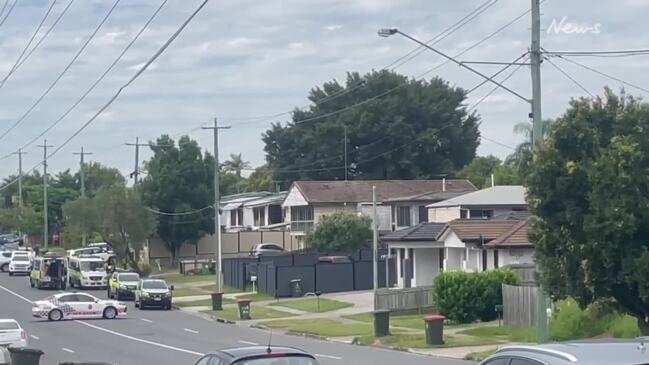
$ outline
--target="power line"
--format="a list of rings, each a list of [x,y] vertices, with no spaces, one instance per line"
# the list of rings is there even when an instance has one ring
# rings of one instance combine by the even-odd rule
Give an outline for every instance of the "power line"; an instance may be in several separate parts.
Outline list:
[[[95,88],[107,75],[116,65],[139,38],[141,35],[148,27],[167,2],[169,0],[163,0],[158,7],[148,19],[139,31],[109,66],[95,81],[66,111],[40,134],[21,147],[24,149],[42,137],[57,125],[75,109]]]
[[[449,36],[474,19],[500,0],[488,0],[465,16],[431,38],[426,43],[436,44],[445,39]],[[297,109],[303,110],[313,105],[317,106],[341,96],[347,94],[367,85],[364,79],[357,83],[325,97],[310,104]],[[415,55],[397,65],[396,64],[424,47],[419,46],[380,69],[385,70],[390,69],[394,70],[413,59],[421,53],[421,51]],[[287,115],[292,113],[294,109],[289,111],[268,115],[239,118],[223,118],[234,121],[239,120],[252,120],[257,121],[261,119],[270,119],[279,117],[283,115]]]
[[[196,214],[204,211],[207,210],[213,209],[214,207],[210,205],[202,208],[190,211],[182,212],[165,212],[155,209],[147,207],[144,207],[144,209],[152,213],[153,213],[164,216],[184,216]]]
[[[64,69],[45,91],[32,105],[27,111],[6,130],[0,135],[0,140],[9,133],[23,121],[49,93],[71,67],[86,48],[90,42],[95,36],[99,30],[107,20],[121,0],[116,0],[111,8],[91,34]]]
[[[55,20],[50,26],[44,34],[38,41],[34,46],[16,66],[16,68],[10,73],[13,73],[19,69],[22,65],[36,50],[47,37],[65,14],[66,14],[68,10],[75,0],[70,0],[68,4],[61,12]]]
[[[7,19],[12,12],[16,5],[18,1],[19,0],[15,0],[12,4],[8,10],[6,14],[2,19],[0,22],[0,28],[4,24]]]
[[[497,86],[499,85],[495,85],[491,90],[475,103],[470,106],[467,110],[467,114],[474,110],[483,102],[501,87]],[[510,79],[523,65],[518,65],[515,69],[502,80],[499,82],[503,83]],[[478,87],[475,87],[471,90],[474,90]],[[482,83],[478,85],[478,86],[482,84]]]
[[[489,77],[493,78],[497,76],[501,73],[505,71],[510,67],[513,65],[517,65],[520,67],[526,64],[524,63],[518,63],[518,61],[525,57],[527,60],[527,57],[529,53],[527,52],[517,58],[512,62],[509,63],[504,67],[500,70],[494,74]],[[476,90],[488,82],[488,80],[484,80],[478,84],[474,87],[472,89],[468,90],[466,94],[469,94]]]
[[[512,150],[516,150],[516,148],[498,141],[481,135],[480,138],[493,143],[501,146]]]
[[[138,78],[173,42],[193,19],[203,8],[209,0],[203,0],[203,1],[178,28],[172,35],[136,73],[121,87],[118,90],[97,112],[62,144],[57,148],[47,157],[50,158],[58,152],[74,138],[86,128],[114,102],[118,98],[122,91],[126,88]],[[0,187],[0,191],[4,190],[18,181],[18,179],[15,179]],[[41,161],[24,174],[28,174],[35,170],[43,163]]]
[[[48,8],[43,17],[30,38],[12,67],[5,77],[0,81],[0,88],[2,88],[7,80],[13,73],[16,69],[18,64],[25,54],[48,17],[57,1],[58,0],[52,0],[51,4]]]
[[[1,9],[0,10],[0,19],[4,13],[5,10],[7,5],[8,5],[9,0],[5,0],[3,5]]]
[[[638,56],[649,55],[649,49],[636,49],[632,50],[623,50],[601,51],[544,51],[544,53],[552,55],[574,56],[583,57],[623,57]]]
[[[546,57],[546,61],[558,71],[575,84],[585,92],[593,99],[594,95],[580,83],[566,72],[557,65],[550,59]]]
[[[642,87],[623,80],[619,78],[603,72],[579,62],[570,59],[564,56],[557,55],[554,57],[557,57],[568,62],[593,72],[610,79],[616,81],[633,88],[649,93],[649,89],[644,88]]]
[[[129,86],[144,73],[153,62],[165,51],[182,32],[186,27],[203,8],[209,0],[203,0],[203,1],[178,28],[172,35],[154,54],[124,85],[120,87],[114,95],[85,123],[49,155],[52,156],[62,149],[66,145],[86,128],[114,102],[119,97],[123,90]]]

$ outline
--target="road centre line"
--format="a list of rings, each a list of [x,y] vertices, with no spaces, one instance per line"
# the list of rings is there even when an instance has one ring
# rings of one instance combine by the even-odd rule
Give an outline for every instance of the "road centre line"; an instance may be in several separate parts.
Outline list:
[[[148,323],[152,323],[153,321],[149,319],[144,318],[140,318],[140,320]]]
[[[39,340],[39,337],[38,337],[34,335],[30,335],[30,339],[31,338],[35,340]]]
[[[74,353],[75,351],[64,347],[60,349],[64,350],[63,351],[70,353]]]
[[[255,346],[256,346],[260,345],[257,343],[243,340],[239,340],[238,342],[244,344]]]
[[[190,333],[199,334],[199,332],[191,329],[185,328],[183,328],[183,330]]]
[[[342,357],[335,356],[329,355],[318,354],[314,354],[314,356],[324,358],[338,360],[342,360]]]
[[[203,356],[204,354],[199,352],[168,345],[138,338],[128,335],[100,327],[80,320],[74,320],[73,322],[104,332],[120,337],[128,339],[133,341],[151,345],[175,351],[189,354],[199,356]],[[5,287],[0,284],[0,288],[8,293],[13,295],[18,298],[29,303],[33,304],[33,301]]]

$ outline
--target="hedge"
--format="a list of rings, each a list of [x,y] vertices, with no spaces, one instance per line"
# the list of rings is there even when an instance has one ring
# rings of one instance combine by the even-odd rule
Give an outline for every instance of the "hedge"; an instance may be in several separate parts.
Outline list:
[[[433,286],[433,297],[435,305],[439,313],[445,315],[449,320],[459,323],[470,323],[478,320],[489,321],[496,318],[495,306],[502,304],[502,284],[516,285],[520,283],[519,279],[510,269],[498,269],[477,273],[472,273],[460,271],[452,271],[437,274]]]

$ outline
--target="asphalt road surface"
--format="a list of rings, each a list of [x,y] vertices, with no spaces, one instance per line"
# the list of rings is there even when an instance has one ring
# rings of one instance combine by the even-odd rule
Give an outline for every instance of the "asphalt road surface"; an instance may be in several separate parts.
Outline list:
[[[28,333],[30,347],[39,348],[45,352],[40,363],[44,365],[57,364],[64,361],[103,361],[119,365],[133,365],[144,364],[169,365],[194,364],[201,355],[220,348],[266,344],[269,340],[269,332],[238,325],[223,324],[177,310],[168,311],[158,310],[137,310],[130,302],[127,317],[113,320],[76,320],[53,322],[35,320],[31,315],[31,301],[38,300],[55,293],[50,290],[39,290],[30,287],[28,277],[10,277],[3,273],[0,277],[0,318],[13,318],[19,321]],[[418,355],[383,349],[328,342],[295,336],[274,334],[271,341],[275,345],[285,345],[297,347],[316,355],[320,364],[329,365],[362,364],[381,365],[465,365],[474,363]],[[95,291],[89,293],[101,298],[106,298],[105,290]]]

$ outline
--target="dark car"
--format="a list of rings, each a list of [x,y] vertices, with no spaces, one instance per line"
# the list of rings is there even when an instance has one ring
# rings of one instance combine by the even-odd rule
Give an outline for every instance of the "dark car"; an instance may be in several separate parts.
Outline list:
[[[169,286],[167,284],[164,280],[158,279],[141,279],[139,282],[135,291],[135,307],[138,308],[143,309],[147,307],[156,307],[168,310],[172,308],[173,285]]]
[[[634,365],[649,364],[649,352],[645,344],[645,340],[637,340],[633,341],[605,342],[581,342],[546,344],[535,346],[510,346],[500,349],[493,355],[484,360],[480,365],[610,365]]]
[[[244,347],[219,350],[213,353],[206,355],[196,362],[195,365],[289,365],[317,365],[318,363],[313,355],[311,355],[297,348],[277,346],[255,346],[251,347]]]

